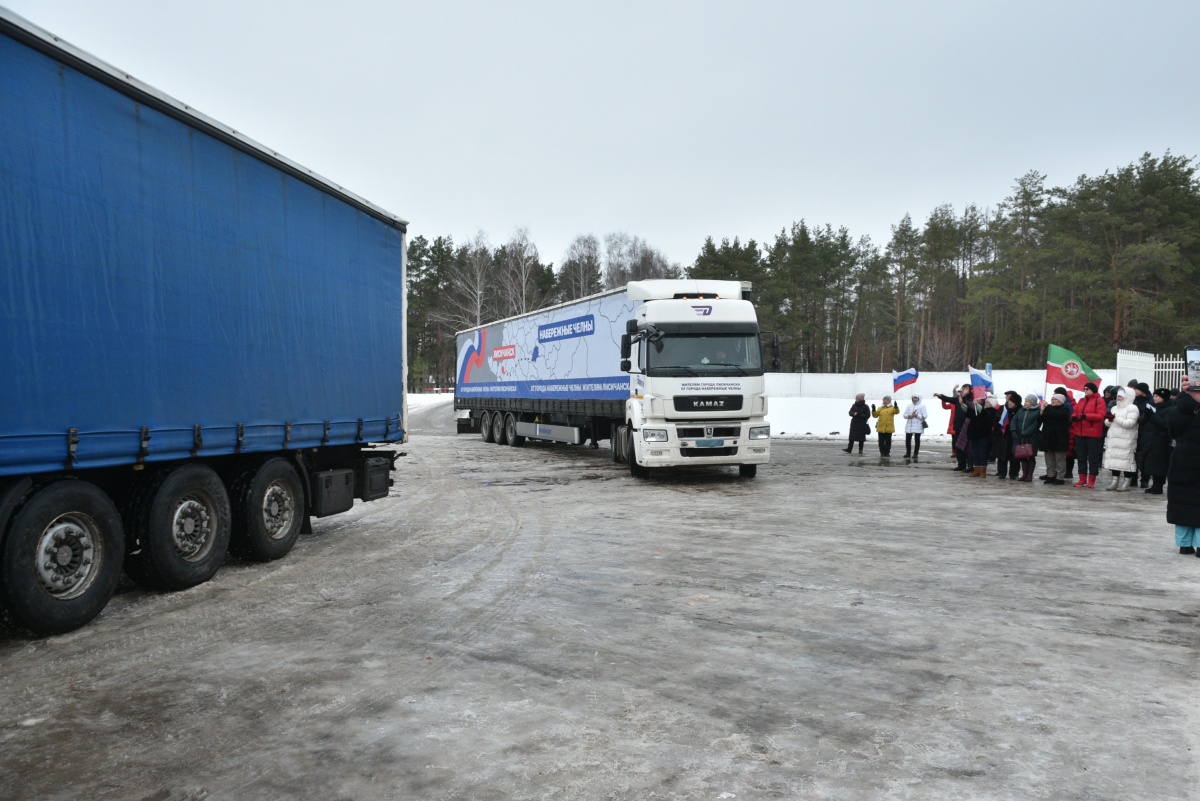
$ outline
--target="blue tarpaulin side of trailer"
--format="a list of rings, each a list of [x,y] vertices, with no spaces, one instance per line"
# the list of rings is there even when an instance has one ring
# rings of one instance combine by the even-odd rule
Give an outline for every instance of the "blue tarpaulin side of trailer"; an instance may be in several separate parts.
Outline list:
[[[7,37],[0,36],[0,475],[59,469],[70,459],[70,430],[76,430],[75,467],[133,463],[148,431],[147,461],[234,452],[242,425],[242,451],[356,442],[362,418],[364,441],[401,439],[403,392],[403,233],[318,189]]]

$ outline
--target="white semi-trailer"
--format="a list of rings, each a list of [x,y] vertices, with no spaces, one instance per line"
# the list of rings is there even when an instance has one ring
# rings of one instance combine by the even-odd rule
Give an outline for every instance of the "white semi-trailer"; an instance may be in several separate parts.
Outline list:
[[[742,476],[755,477],[758,465],[769,462],[770,442],[760,331],[747,284],[735,281],[650,280],[457,333],[457,378],[454,407],[460,412],[459,431],[478,431],[486,442],[519,446],[528,438],[577,444],[609,439],[613,461],[627,463],[633,476],[643,478],[656,466],[737,465]]]

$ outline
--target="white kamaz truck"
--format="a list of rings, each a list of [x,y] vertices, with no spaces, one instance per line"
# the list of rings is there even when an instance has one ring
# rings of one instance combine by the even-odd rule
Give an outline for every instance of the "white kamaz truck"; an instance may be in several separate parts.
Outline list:
[[[632,475],[642,479],[655,467],[737,465],[742,477],[755,477],[758,465],[769,462],[770,442],[761,337],[747,282],[700,280],[647,280],[550,308],[457,333],[457,377],[454,406],[459,412],[459,432],[479,432],[485,441],[519,447],[527,438],[576,444],[609,440],[613,462],[628,463]]]

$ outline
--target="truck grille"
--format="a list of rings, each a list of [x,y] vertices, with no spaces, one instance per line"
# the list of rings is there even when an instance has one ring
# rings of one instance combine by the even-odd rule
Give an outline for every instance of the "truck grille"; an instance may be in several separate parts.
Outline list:
[[[710,434],[706,433],[705,427],[677,427],[677,435],[679,439],[708,438],[738,438],[741,434],[741,426],[713,426]]]
[[[735,456],[738,452],[738,447],[724,447],[722,448],[690,448],[680,449],[679,453],[683,457],[712,457]]]
[[[743,395],[704,395],[702,396],[677,396],[673,398],[675,410],[683,412],[706,411],[737,411],[742,409]]]

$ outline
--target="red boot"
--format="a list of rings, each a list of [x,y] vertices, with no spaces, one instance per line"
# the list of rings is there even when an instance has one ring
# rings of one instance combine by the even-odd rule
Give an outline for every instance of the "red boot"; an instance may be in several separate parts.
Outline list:
[[[1077,481],[1071,486],[1076,487],[1086,487],[1087,485],[1088,474],[1080,473]]]
[[[1087,478],[1088,478],[1087,488],[1094,490],[1097,478],[1097,474],[1089,474]]]

